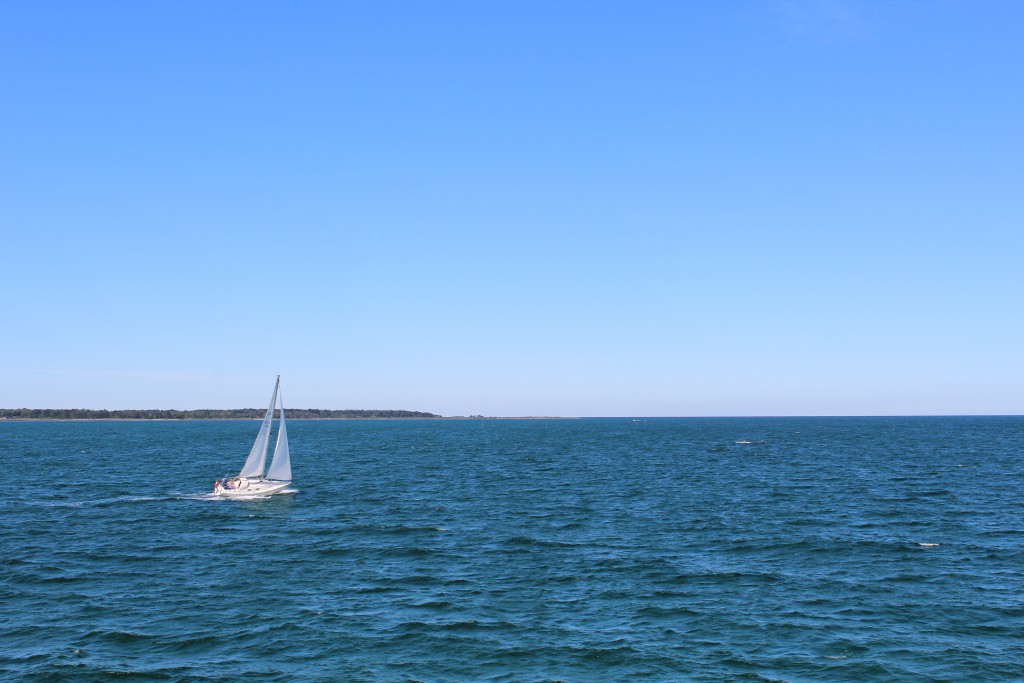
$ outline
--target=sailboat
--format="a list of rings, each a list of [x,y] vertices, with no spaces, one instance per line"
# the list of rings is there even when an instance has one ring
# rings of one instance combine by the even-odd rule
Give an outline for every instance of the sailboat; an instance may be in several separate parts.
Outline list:
[[[280,376],[278,375],[268,410],[263,420],[259,433],[240,473],[235,477],[216,480],[213,493],[218,496],[241,497],[265,496],[282,492],[292,481],[283,397],[280,401],[280,420],[274,452],[268,468],[264,471],[269,446],[270,436],[276,404],[280,395]]]

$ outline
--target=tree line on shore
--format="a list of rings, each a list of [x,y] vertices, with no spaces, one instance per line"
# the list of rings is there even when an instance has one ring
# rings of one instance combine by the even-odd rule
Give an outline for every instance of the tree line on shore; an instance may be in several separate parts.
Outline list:
[[[199,419],[262,419],[265,413],[265,409],[235,409],[217,410],[213,409],[193,410],[102,410],[80,409],[0,409],[0,419],[100,420],[105,419],[160,419],[167,420],[180,419],[184,420]],[[294,409],[288,408],[285,416],[290,419],[356,419],[379,418],[438,418],[442,416],[427,412],[398,410],[350,410]]]

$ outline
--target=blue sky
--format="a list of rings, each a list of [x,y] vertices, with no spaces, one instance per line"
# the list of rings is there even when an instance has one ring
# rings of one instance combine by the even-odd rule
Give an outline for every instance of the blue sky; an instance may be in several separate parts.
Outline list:
[[[0,7],[0,215],[5,319],[0,338],[0,407],[186,408],[259,406],[280,372],[288,406],[328,408],[401,408],[457,415],[1024,414],[1024,268],[1024,40],[1024,4],[1016,2],[785,0],[718,2],[404,2],[5,2]]]

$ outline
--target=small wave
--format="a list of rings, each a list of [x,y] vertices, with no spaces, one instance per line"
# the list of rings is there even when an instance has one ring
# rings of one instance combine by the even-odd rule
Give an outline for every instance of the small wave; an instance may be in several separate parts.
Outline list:
[[[659,618],[697,617],[702,616],[702,613],[687,607],[680,606],[676,607],[649,606],[638,609],[637,614]]]
[[[862,654],[868,650],[867,646],[846,639],[842,639],[823,648],[826,652],[822,654],[822,658],[833,660],[843,660],[856,655]]]
[[[513,629],[518,628],[515,624],[505,621],[484,621],[473,619],[468,619],[444,624],[440,627],[446,630],[480,630],[503,629]]]
[[[638,652],[635,648],[627,645],[613,648],[573,648],[581,655],[584,660],[598,660],[609,665],[620,663],[627,661]]]
[[[406,633],[413,632],[418,632],[426,630],[431,627],[429,623],[417,620],[412,620],[408,621],[403,621],[385,630],[388,631],[398,631]]]
[[[68,574],[62,573],[56,575],[48,576],[41,575],[37,572],[26,573],[22,572],[8,578],[12,583],[23,584],[40,584],[44,585],[51,584],[62,585],[85,581],[89,580],[93,576],[89,573]]]
[[[697,571],[690,573],[684,573],[663,579],[661,583],[676,584],[684,584],[694,582],[706,582],[710,581],[717,582],[776,582],[781,580],[779,576],[773,573],[726,571]]]
[[[217,644],[223,640],[220,636],[212,635],[188,635],[190,636],[169,640],[166,643],[179,651],[185,651]]]
[[[12,663],[17,664],[31,663],[33,661],[49,659],[50,655],[49,653],[41,652],[33,652],[19,655],[8,655],[5,659]]]
[[[438,577],[422,574],[415,574],[412,575],[390,579],[390,582],[397,584],[424,584],[435,583],[439,581]]]
[[[107,669],[102,672],[104,679],[116,678],[175,681],[186,680],[192,680],[196,673],[192,666],[175,666],[171,667],[164,667],[140,669],[133,668],[125,669]],[[205,676],[196,678],[196,680],[205,680]],[[237,672],[240,676],[244,676],[246,672]]]
[[[429,600],[423,602],[410,604],[409,606],[413,608],[422,609],[443,610],[452,607],[452,603],[445,600]]]
[[[443,582],[443,585],[449,586],[462,585],[468,585],[473,583],[471,580],[463,578],[456,578],[452,579],[449,579]]]
[[[549,548],[566,548],[577,547],[578,544],[559,541],[553,541],[538,539],[527,536],[514,536],[502,542],[506,545],[517,546],[533,546]]]
[[[437,550],[421,547],[390,547],[378,549],[378,552],[385,556],[397,557],[412,556],[425,556],[437,554]]]
[[[70,647],[62,647],[51,651],[41,650],[33,650],[10,655],[8,661],[18,664],[24,664],[37,662],[41,660],[55,659],[59,661],[67,662],[82,658],[86,656],[86,651],[80,648]]]
[[[117,643],[131,643],[156,640],[159,636],[152,634],[141,633],[133,631],[127,631],[99,629],[91,631],[86,634],[86,638],[97,640],[111,641]]]
[[[434,526],[415,526],[400,524],[354,524],[348,528],[353,531],[362,531],[393,535],[421,533],[427,532],[429,533],[446,532],[448,529]]]
[[[165,546],[160,548],[154,547],[149,548],[147,553],[141,554],[122,552],[89,551],[81,556],[90,562],[123,564],[146,563],[159,559],[155,556],[162,551],[178,551],[183,550],[184,546]],[[123,568],[119,568],[117,574],[123,576],[139,576],[139,572],[128,571]]]

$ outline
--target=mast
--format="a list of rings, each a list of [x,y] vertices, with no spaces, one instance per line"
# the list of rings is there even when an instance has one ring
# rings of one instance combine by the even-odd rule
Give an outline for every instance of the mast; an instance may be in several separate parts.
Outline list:
[[[238,476],[247,478],[252,477],[263,478],[263,472],[269,445],[269,437],[273,419],[273,414],[277,399],[280,381],[280,376],[278,375],[268,410],[264,418],[258,435],[241,471]]]

